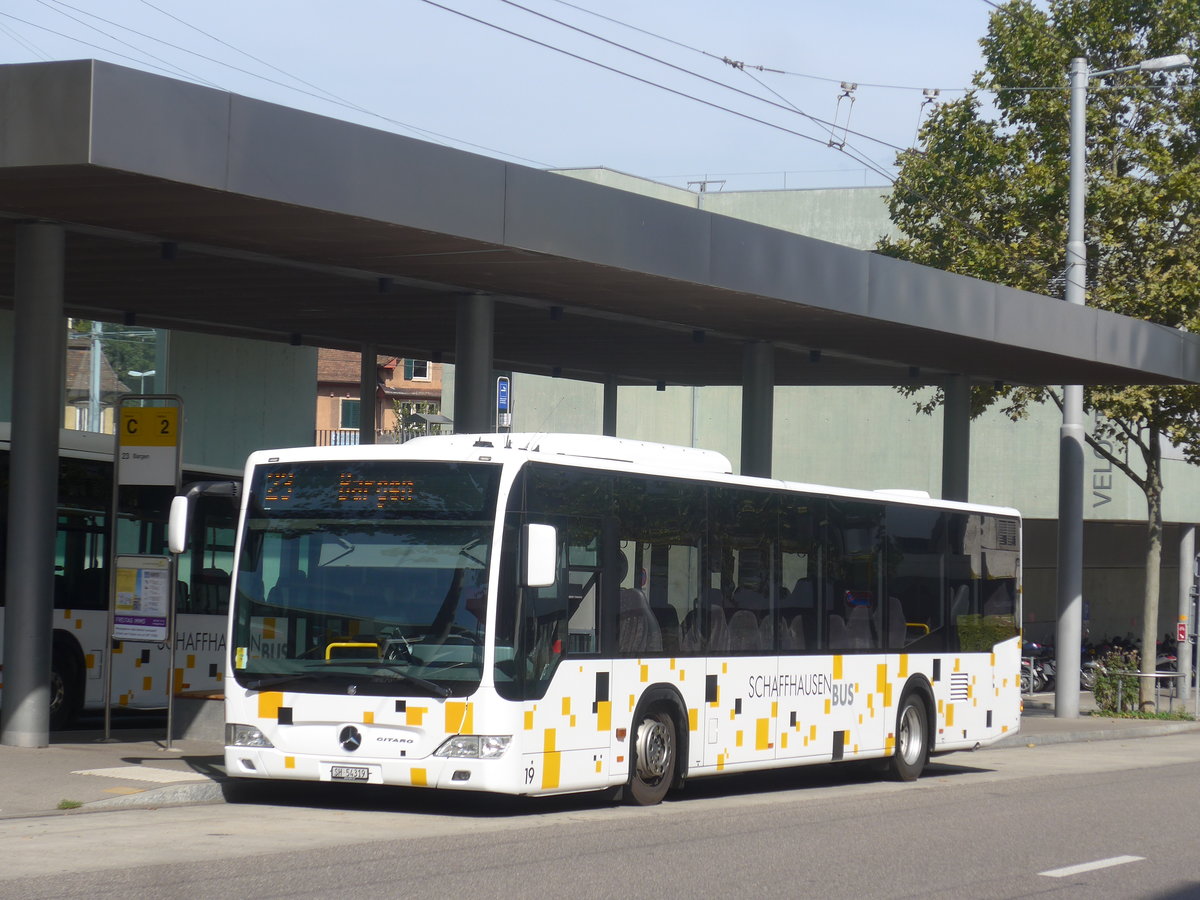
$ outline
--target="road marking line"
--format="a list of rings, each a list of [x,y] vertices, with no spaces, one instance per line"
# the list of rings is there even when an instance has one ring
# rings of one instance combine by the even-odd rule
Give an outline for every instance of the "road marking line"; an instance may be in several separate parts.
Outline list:
[[[1067,877],[1091,871],[1143,860],[1143,857],[1137,856],[1124,855],[1062,868],[1050,870],[1039,873],[1040,875],[1050,877]]]

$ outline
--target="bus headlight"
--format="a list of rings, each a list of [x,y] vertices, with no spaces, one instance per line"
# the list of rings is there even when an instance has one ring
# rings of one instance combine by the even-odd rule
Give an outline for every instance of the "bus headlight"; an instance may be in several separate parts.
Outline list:
[[[511,736],[483,735],[460,735],[449,738],[434,752],[435,757],[495,759],[503,755],[511,743]]]
[[[273,744],[268,740],[258,727],[243,724],[227,723],[226,728],[225,740],[226,746],[254,748],[273,748]]]

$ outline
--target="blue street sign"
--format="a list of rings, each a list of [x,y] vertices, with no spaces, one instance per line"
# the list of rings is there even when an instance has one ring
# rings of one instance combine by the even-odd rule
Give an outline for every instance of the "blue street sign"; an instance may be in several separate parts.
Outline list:
[[[501,413],[505,413],[509,411],[509,397],[510,379],[504,375],[497,378],[497,411]]]

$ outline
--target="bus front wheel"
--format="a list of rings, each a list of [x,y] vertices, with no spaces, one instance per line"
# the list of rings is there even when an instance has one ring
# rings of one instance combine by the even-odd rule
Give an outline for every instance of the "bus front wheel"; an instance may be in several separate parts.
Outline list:
[[[891,759],[891,773],[898,781],[914,781],[919,777],[925,766],[929,753],[927,708],[921,697],[916,692],[910,692],[902,699],[897,716],[897,724],[894,754]]]
[[[632,769],[629,785],[628,797],[634,805],[654,805],[662,800],[674,780],[677,762],[677,739],[674,719],[664,707],[655,707],[643,715],[634,735]]]

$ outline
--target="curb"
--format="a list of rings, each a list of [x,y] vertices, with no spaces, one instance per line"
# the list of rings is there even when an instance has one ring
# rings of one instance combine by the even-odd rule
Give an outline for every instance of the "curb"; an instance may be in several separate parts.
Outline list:
[[[1161,722],[1125,728],[1084,731],[1047,732],[1038,734],[1019,733],[1004,738],[992,745],[993,749],[1030,748],[1046,745],[1064,743],[1082,743],[1163,736],[1200,730],[1200,722]]]
[[[136,793],[98,800],[85,803],[77,811],[97,811],[119,809],[150,808],[181,805],[194,805],[225,802],[223,781],[210,780],[205,782],[169,785]]]

